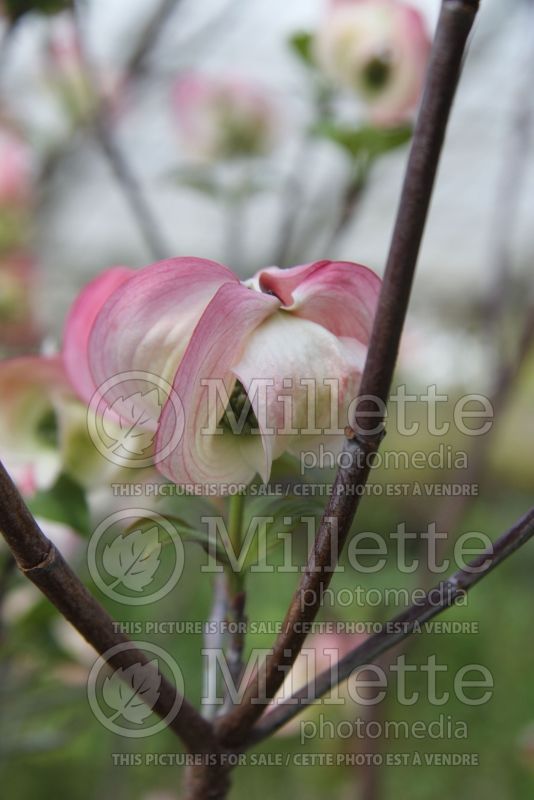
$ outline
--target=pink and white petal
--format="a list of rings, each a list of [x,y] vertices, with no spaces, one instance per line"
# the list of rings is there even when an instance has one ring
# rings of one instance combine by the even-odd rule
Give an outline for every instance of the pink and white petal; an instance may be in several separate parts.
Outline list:
[[[97,315],[113,293],[135,274],[134,270],[124,267],[116,266],[105,271],[87,285],[78,296],[69,313],[65,327],[62,353],[66,371],[73,386],[80,397],[88,403],[96,389],[89,365],[88,356],[88,348],[89,336]]]
[[[376,310],[381,283],[380,278],[372,271],[364,266],[350,262],[338,262],[325,260],[289,269],[274,267],[261,271],[253,278],[253,285],[265,292],[271,292],[281,300],[283,308],[295,315],[318,323],[337,336],[356,339],[364,344],[368,343]]]
[[[60,357],[24,357],[0,362],[0,456],[18,487],[25,496],[30,496],[38,490],[50,488],[60,473],[65,472],[85,488],[111,481],[118,476],[118,468],[101,456],[90,438],[87,427],[87,408],[75,395]]]
[[[210,409],[210,393],[205,381],[222,381],[229,396],[235,384],[234,366],[243,355],[252,332],[279,309],[280,302],[272,296],[252,291],[239,284],[221,286],[207,307],[194,332],[174,380],[173,389],[180,399],[184,410],[184,432],[178,446],[158,464],[159,471],[178,484],[203,484],[248,483],[259,471],[265,479],[270,471],[270,463],[266,463],[261,437],[253,434],[235,435],[228,431],[221,433],[201,433],[212,426],[213,419],[219,421],[225,409],[219,398],[216,410]],[[155,451],[160,452],[173,437],[176,423],[175,406],[168,400],[161,417]]]
[[[315,450],[318,442],[337,440],[347,423],[346,409],[357,392],[366,355],[366,346],[354,339],[339,338],[317,323],[281,312],[266,321],[250,335],[243,356],[232,370],[248,392],[264,441],[264,450],[274,460],[287,451],[295,454],[305,450]],[[256,393],[255,385],[262,390]]]
[[[58,415],[58,442],[62,463],[62,470],[88,491],[103,485],[109,487],[110,483],[126,480],[126,470],[114,464],[112,460],[105,458],[95,446],[89,434],[88,427],[88,416],[87,407],[76,398],[72,397],[61,404]],[[120,428],[115,436],[120,437]],[[106,430],[110,430],[111,421]]]
[[[89,338],[89,366],[96,385],[100,387],[112,379],[117,381],[105,394],[106,403],[110,405],[136,395],[136,404],[121,403],[121,416],[133,424],[138,423],[138,413],[145,413],[144,426],[156,430],[162,405],[168,397],[167,385],[172,385],[173,378],[200,317],[218,289],[225,284],[239,285],[238,279],[227,267],[209,260],[185,257],[172,259],[151,265],[139,271],[112,295],[98,315]],[[128,417],[128,405],[131,405],[132,415]],[[140,373],[133,376],[127,373]]]
[[[57,404],[57,398],[63,394],[72,393],[59,357],[27,356],[0,361],[0,447],[7,442],[24,450],[27,442],[34,442],[35,429],[44,413],[55,408]]]
[[[423,16],[417,9],[399,4],[391,7],[393,14],[392,20],[394,35],[391,43],[396,62],[393,78],[386,90],[378,94],[368,105],[373,121],[378,125],[389,126],[402,123],[415,108],[422,94],[431,46],[431,41]]]
[[[49,444],[40,433],[40,425],[57,412],[61,398],[71,392],[60,358],[45,358],[32,356],[7,360],[0,363],[0,457],[19,486],[27,495],[39,488],[46,488],[53,483],[61,468],[61,460],[58,449]]]

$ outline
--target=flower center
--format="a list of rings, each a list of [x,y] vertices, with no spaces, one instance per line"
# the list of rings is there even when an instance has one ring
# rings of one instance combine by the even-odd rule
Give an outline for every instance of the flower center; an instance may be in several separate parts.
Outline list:
[[[36,431],[37,436],[42,443],[53,448],[58,447],[58,426],[57,417],[54,410],[52,409],[46,411],[37,424]]]
[[[249,434],[254,430],[258,430],[259,427],[257,419],[246,391],[240,381],[236,381],[234,388],[230,397],[228,405],[221,419],[222,428],[234,434]]]
[[[390,79],[392,72],[392,65],[391,60],[387,54],[375,56],[369,60],[363,69],[362,74],[362,81],[367,90],[374,92],[378,92],[384,88]]]

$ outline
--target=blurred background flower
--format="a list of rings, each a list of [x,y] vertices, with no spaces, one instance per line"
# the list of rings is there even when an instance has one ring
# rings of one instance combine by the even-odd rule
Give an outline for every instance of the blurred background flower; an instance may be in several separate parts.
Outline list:
[[[398,0],[333,0],[316,37],[314,50],[318,65],[333,82],[354,91],[363,101],[372,120],[381,125],[398,123],[414,110],[421,94],[430,48],[430,39],[423,16],[416,9]]]
[[[276,111],[268,93],[259,87],[242,79],[221,78],[198,74],[191,74],[178,78],[173,90],[173,107],[178,128],[182,135],[182,141],[190,152],[201,159],[211,161],[267,155],[272,148],[277,130]]]

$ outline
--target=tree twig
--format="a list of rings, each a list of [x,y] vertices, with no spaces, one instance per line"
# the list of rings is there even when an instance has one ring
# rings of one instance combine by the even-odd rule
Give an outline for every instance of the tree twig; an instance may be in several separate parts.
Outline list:
[[[363,197],[366,185],[369,167],[360,167],[356,169],[356,173],[346,187],[343,193],[339,216],[323,247],[323,250],[326,256],[337,242],[347,231],[360,204]]]
[[[515,357],[500,366],[490,400],[494,418],[498,418],[505,407],[516,384],[534,344],[534,308],[531,308],[527,315]],[[436,558],[440,559],[456,537],[461,521],[478,495],[472,494],[457,495],[441,501],[436,510],[434,520],[436,532],[447,533],[446,538],[439,538],[436,542]],[[450,479],[451,483],[479,484],[487,471],[488,463],[488,453],[493,437],[493,429],[484,435],[475,438],[468,453],[468,469],[457,469]],[[424,577],[425,584],[430,577],[427,571]]]
[[[342,658],[336,666],[323,672],[309,685],[300,689],[290,698],[283,701],[253,728],[251,745],[271,735],[300,713],[305,706],[328,693],[333,687],[347,679],[354,671],[365,665],[371,664],[383,653],[409,637],[421,626],[451,606],[481,580],[488,575],[506,559],[529,541],[534,535],[534,506],[490,547],[471,562],[466,569],[461,569],[432,589],[420,603],[411,607],[383,625],[382,629],[370,637],[361,645]],[[436,603],[436,596],[441,600]]]
[[[111,648],[129,643],[129,639],[117,631],[112,619],[84,586],[65,561],[57,549],[43,534],[29,511],[4,467],[0,463],[0,530],[12,552],[22,573],[33,582],[58,610],[101,655],[105,655]],[[161,676],[160,695],[152,710],[165,719],[169,714],[168,725],[192,753],[218,752],[218,746],[214,736],[212,727],[187,700],[179,695],[176,689],[165,677]],[[113,669],[126,668],[135,664],[147,665],[150,660],[141,650],[120,648],[107,661]]]
[[[158,222],[139,181],[129,161],[118,142],[112,126],[110,112],[107,101],[102,95],[95,69],[86,47],[82,4],[79,0],[75,0],[74,8],[81,55],[90,90],[95,100],[96,107],[91,121],[97,141],[110,166],[118,184],[122,190],[142,234],[151,257],[158,261],[169,255],[171,251],[165,241]]]
[[[507,133],[503,160],[499,175],[487,257],[488,269],[493,278],[484,310],[488,329],[493,332],[502,319],[503,307],[510,298],[507,289],[513,258],[511,245],[518,218],[522,195],[525,186],[534,118],[534,104],[532,99],[531,82],[530,77],[534,68],[534,45],[531,34],[534,21],[534,2],[527,0],[524,10],[525,51],[521,72],[524,77],[518,90],[512,114],[510,129]],[[499,356],[503,362],[502,351]]]
[[[294,236],[297,227],[299,214],[305,198],[305,186],[302,179],[302,173],[307,171],[310,159],[312,136],[308,133],[301,142],[294,165],[283,183],[281,195],[281,212],[282,216],[278,240],[275,247],[273,263],[282,267],[286,266],[290,255]]]
[[[4,21],[3,27],[0,31],[0,77],[3,75],[4,69],[8,60],[10,50],[15,32],[16,24],[10,21]]]
[[[243,667],[243,655],[245,646],[246,616],[245,612],[246,604],[245,575],[230,567],[224,571],[227,596],[227,606],[229,618],[232,627],[226,654],[230,675],[235,687],[240,684]],[[229,499],[228,533],[234,552],[239,556],[241,552],[243,531],[243,517],[245,505],[245,495],[235,495]],[[231,696],[227,686],[225,710],[232,707]]]
[[[208,650],[222,650],[223,638],[223,627],[227,614],[227,596],[225,576],[218,573],[215,577],[213,593],[213,603],[208,623],[207,631],[204,636],[204,648]],[[212,691],[216,691],[217,677],[217,663],[212,659],[207,659],[203,677],[203,697],[210,697]],[[215,717],[218,707],[214,705],[206,705],[203,711],[204,718],[211,720]]]
[[[136,45],[131,54],[127,62],[126,69],[128,80],[136,80],[145,74],[147,67],[147,61],[150,54],[154,49],[164,29],[166,24],[182,0],[161,0],[160,5],[143,30]]]
[[[224,28],[230,27],[234,17],[238,16],[241,6],[245,6],[245,0],[229,0],[226,4],[196,30],[192,32],[181,50],[181,56],[189,63],[191,59],[191,53],[197,58],[205,42],[211,42],[211,47],[223,38],[224,32]]]
[[[141,231],[151,257],[159,261],[171,253],[170,247],[165,243],[157,222],[139,182],[121,148],[109,123],[106,113],[102,107],[94,120],[94,129],[97,140],[108,161],[118,183],[122,189]]]
[[[510,354],[503,345],[502,329],[507,321],[507,311],[513,298],[509,289],[513,282],[512,274],[513,266],[512,244],[525,184],[534,117],[534,104],[532,100],[530,76],[534,67],[534,49],[531,31],[534,20],[534,2],[528,0],[525,7],[525,38],[524,71],[525,79],[517,93],[499,177],[494,211],[492,215],[487,259],[490,287],[483,309],[484,335],[491,337],[497,355],[493,372],[495,376],[490,397],[494,417],[498,417],[506,406],[534,344],[534,307],[529,307],[518,337],[516,351]],[[451,543],[457,532],[462,519],[476,498],[475,494],[460,494],[442,501],[438,506],[435,517],[436,531],[448,532],[448,537],[437,541],[438,557]],[[464,482],[474,485],[480,483],[486,472],[488,464],[488,453],[493,437],[493,429],[486,434],[475,438],[470,444],[468,470],[456,470],[450,479],[451,483]]]
[[[467,41],[478,9],[478,0],[443,0],[423,100],[416,127],[370,344],[360,389],[360,397],[376,399],[360,401],[353,427],[360,429],[360,433],[347,440],[345,449],[352,461],[351,467],[339,470],[306,567],[270,656],[256,670],[247,687],[241,704],[219,721],[219,735],[228,744],[239,744],[281,685],[286,671],[294,662],[306,638],[306,623],[314,620],[320,608],[324,591],[328,587],[340,553],[354,518],[360,495],[358,488],[364,486],[368,478],[372,456],[378,448],[382,435],[370,434],[370,426],[377,428],[377,401],[387,402],[409,300],[419,250],[424,230],[438,164]],[[313,597],[315,602],[303,603],[303,597]],[[371,419],[364,417],[369,410],[376,416]]]

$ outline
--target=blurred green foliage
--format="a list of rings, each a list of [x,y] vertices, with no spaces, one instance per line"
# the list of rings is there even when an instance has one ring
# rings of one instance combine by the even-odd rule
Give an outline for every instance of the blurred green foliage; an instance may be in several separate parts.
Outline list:
[[[24,15],[31,12],[35,12],[47,15],[58,13],[72,7],[72,0],[3,0],[3,4],[7,15],[14,23]]]
[[[420,691],[420,700],[410,707],[396,702],[393,682],[379,710],[381,720],[428,723],[441,717],[467,723],[468,739],[389,739],[379,744],[382,754],[421,753],[421,766],[384,766],[380,772],[384,798],[419,800],[430,796],[529,800],[534,789],[534,765],[521,757],[519,738],[534,716],[534,687],[529,679],[534,667],[534,649],[532,639],[532,580],[534,553],[528,547],[474,589],[466,605],[450,610],[438,619],[478,623],[478,632],[470,634],[424,633],[413,636],[405,655],[409,664],[423,665],[433,653],[448,672],[438,682],[440,690],[451,692],[446,705],[435,707],[426,700],[426,676],[419,671],[408,678],[409,691]],[[26,800],[64,795],[80,800],[113,796],[115,800],[143,800],[159,789],[179,798],[180,768],[168,766],[114,766],[111,754],[175,753],[181,750],[173,736],[165,732],[144,740],[125,739],[107,732],[92,715],[85,695],[84,673],[54,634],[58,617],[45,601],[39,601],[30,611],[4,629],[1,718],[5,744],[0,752],[0,779],[11,795]],[[233,797],[249,799],[274,795],[287,798],[355,797],[363,772],[358,767],[290,766],[244,766],[235,772]],[[143,608],[116,604],[101,596],[81,565],[80,574],[116,619],[122,622],[204,621],[210,614],[212,578],[199,570],[208,556],[193,543],[186,544],[187,568],[175,591],[157,603]],[[529,495],[519,487],[487,493],[472,504],[461,530],[478,530],[495,539],[529,503]],[[248,620],[280,622],[298,577],[295,573],[251,573],[248,578]],[[394,541],[390,539],[390,552],[386,569],[377,574],[353,571],[345,557],[332,583],[335,592],[345,589],[344,597],[358,589],[415,588],[418,576],[400,574],[396,566]],[[176,659],[183,671],[188,696],[197,703],[201,693],[200,652],[203,638],[197,634],[142,636],[135,637],[160,645]],[[252,752],[293,755],[365,751],[369,743],[348,739],[315,738],[301,745],[297,734],[278,736]],[[492,700],[481,707],[466,707],[453,695],[453,675],[467,663],[486,665],[495,681]],[[354,532],[373,531],[389,534],[402,519],[410,522],[410,510],[401,498],[385,502],[371,497],[363,502]],[[325,604],[321,619],[354,622],[391,618],[399,611],[396,607]],[[425,753],[479,753],[480,766],[439,767],[424,764]],[[335,706],[319,706],[315,712],[335,721],[360,718],[366,711],[354,705],[341,711]],[[248,637],[248,648],[270,647],[273,633],[259,631]],[[304,532],[295,533],[295,561],[303,565],[307,551]],[[383,471],[374,476],[375,485],[392,478]],[[275,565],[283,558],[279,548],[272,553]],[[417,446],[428,449],[433,443],[418,439]],[[22,585],[22,579],[14,576],[13,587]],[[200,504],[199,513],[206,513],[205,503]],[[433,477],[424,472],[420,480]]]

